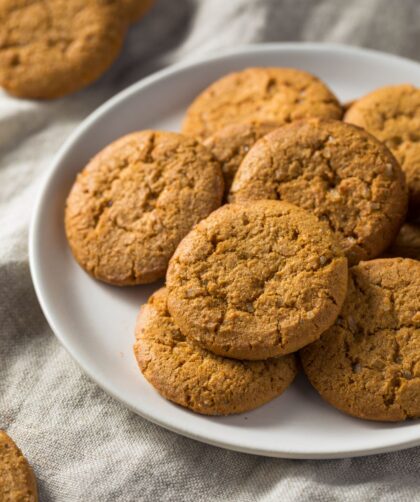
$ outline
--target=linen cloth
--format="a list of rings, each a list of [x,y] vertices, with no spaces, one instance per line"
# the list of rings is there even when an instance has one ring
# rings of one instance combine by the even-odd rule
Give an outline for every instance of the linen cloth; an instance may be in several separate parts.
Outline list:
[[[318,41],[341,42],[374,48],[420,59],[420,3],[416,0],[158,0],[148,16],[131,29],[122,55],[109,72],[91,88],[70,97],[52,102],[19,101],[0,93],[0,427],[7,429],[26,454],[36,473],[41,501],[102,501],[319,501],[407,501],[420,500],[419,487],[420,448],[389,454],[354,459],[323,461],[298,461],[266,458],[227,451],[184,438],[152,424],[131,412],[106,394],[79,369],[55,338],[41,313],[30,279],[27,249],[28,225],[39,183],[54,154],[73,129],[95,108],[123,88],[148,74],[185,57],[239,44],[272,41]]]

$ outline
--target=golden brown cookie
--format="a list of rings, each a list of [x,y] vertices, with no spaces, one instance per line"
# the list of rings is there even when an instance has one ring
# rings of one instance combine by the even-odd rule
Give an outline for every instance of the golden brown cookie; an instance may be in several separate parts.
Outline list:
[[[350,269],[349,288],[343,308],[335,324],[317,341],[300,352],[303,367],[310,381],[325,400],[342,411],[357,417],[373,420],[395,421],[420,417],[420,262],[408,259],[394,258],[363,262]]]
[[[362,127],[382,141],[388,146],[397,159],[405,173],[409,191],[409,210],[412,217],[420,217],[420,89],[407,84],[380,88],[358,100],[350,107],[345,116],[345,121]]]
[[[388,149],[376,139],[361,129],[338,121],[315,119],[299,121],[282,127],[265,136],[255,144],[243,161],[234,179],[229,200],[239,202],[260,199],[273,199],[286,200],[307,210],[326,222],[337,237],[351,264],[376,257],[386,249],[396,236],[405,217],[407,205],[407,194],[401,169]]]
[[[220,163],[222,168],[225,184],[225,195],[227,196],[234,177],[242,161],[255,142],[279,125],[271,123],[255,123],[251,123],[235,124],[229,125],[218,131],[204,141],[203,143],[213,154]]]
[[[275,68],[257,67],[226,75],[212,84],[199,95],[189,107],[183,123],[183,133],[204,139],[227,125],[252,121],[259,122],[272,122],[280,125],[306,117],[322,117],[340,119],[342,115],[342,109],[336,98],[327,86],[316,77],[304,71],[290,68]]]
[[[223,193],[223,180],[220,166],[207,149],[193,139],[171,132],[143,131],[130,134],[114,142],[95,156],[78,176],[67,200],[65,215],[66,234],[74,256],[81,266],[96,278],[115,285],[133,285],[151,282],[165,275],[168,262],[179,242],[193,226],[219,206]]]
[[[326,224],[307,212],[286,202],[270,201],[257,201],[252,204],[231,204],[223,206],[197,225],[182,241],[170,262],[167,274],[168,302],[169,311],[184,335],[194,339],[204,347],[217,354],[233,358],[255,360],[288,354],[317,339],[335,320],[345,296],[347,280],[347,263]]]
[[[386,253],[388,255],[396,257],[405,257],[420,260],[420,223],[407,223],[402,226],[396,239]]]
[[[0,0],[0,85],[8,92],[18,97],[40,99],[52,99],[77,91],[96,80],[112,63],[121,49],[126,28],[126,22],[119,13],[118,5],[115,0],[47,0]]]
[[[239,361],[218,356],[202,348],[193,341],[186,338],[175,325],[167,309],[167,289],[159,289],[140,310],[136,328],[136,342],[134,346],[134,352],[140,368],[147,380],[166,398],[193,411],[207,415],[227,415],[249,411],[262,405],[280,395],[291,383],[297,374],[297,366],[295,356],[291,354],[280,358],[275,358],[264,361]]]
[[[5,431],[0,430],[0,500],[3,502],[37,502],[38,498],[37,493],[36,479],[30,466],[20,450]]]

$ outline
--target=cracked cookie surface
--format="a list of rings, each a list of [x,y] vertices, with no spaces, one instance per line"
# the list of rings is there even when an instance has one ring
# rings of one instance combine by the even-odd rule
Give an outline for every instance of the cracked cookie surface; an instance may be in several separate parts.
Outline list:
[[[365,261],[350,269],[348,293],[341,312],[334,325],[322,335],[319,340],[300,351],[303,367],[311,383],[325,400],[342,411],[357,417],[373,420],[396,421],[420,417],[420,263],[414,260],[399,258]]]
[[[226,75],[212,84],[199,95],[189,107],[183,123],[183,133],[204,139],[227,125],[252,121],[261,122],[273,122],[282,125],[289,122],[306,117],[320,117],[340,119],[342,115],[342,109],[335,96],[324,83],[314,76],[306,72],[290,68],[257,67]]]
[[[229,201],[240,202],[261,199],[285,200],[305,209],[326,221],[336,236],[351,264],[376,257],[388,247],[397,234],[406,214],[407,196],[403,173],[395,159],[386,147],[368,133],[357,127],[337,121],[313,119],[306,119],[279,128],[260,139],[252,148],[243,161],[234,179],[229,196]]]
[[[0,85],[11,94],[20,97],[38,99],[52,99],[77,91],[97,79],[112,63],[121,49],[126,29],[126,21],[118,13],[118,3],[114,0],[92,0],[88,2],[84,0],[0,0]]]
[[[252,146],[262,137],[279,126],[272,123],[245,123],[243,124],[235,124],[229,125],[218,131],[203,142],[204,146],[206,146],[220,162],[225,182],[225,196],[227,197],[230,188],[234,177],[242,161]]]
[[[411,85],[406,84],[380,88],[354,102],[345,115],[345,121],[362,127],[386,144],[393,153],[404,171],[409,189],[410,201],[409,207],[411,216],[415,218],[420,216],[420,90]]]
[[[347,261],[341,253],[327,225],[305,211],[286,202],[272,201],[256,201],[251,204],[230,204],[223,206],[197,225],[181,242],[170,262],[167,274],[168,302],[169,311],[182,332],[216,354],[234,358],[255,360],[278,356],[293,352],[318,338],[322,332],[334,322],[345,296],[347,280]]]
[[[176,326],[167,309],[167,291],[163,288],[155,293],[141,309],[137,320],[134,350],[139,367],[146,378],[165,398],[199,413],[210,415],[226,415],[248,411],[264,404],[278,396],[290,385],[297,373],[296,355],[289,355],[264,361],[239,361],[218,356],[202,348],[196,343],[186,338]]]
[[[65,218],[66,234],[75,258],[84,269],[98,279],[117,285],[131,285],[151,282],[164,276],[170,258],[179,242],[193,226],[219,206],[223,193],[223,178],[219,164],[205,148],[193,139],[171,132],[144,131],[130,134],[116,141],[97,154],[77,177],[66,203]]]
[[[4,431],[0,430],[0,500],[6,502],[37,502],[38,498],[37,493],[36,479],[30,466],[20,450],[10,437]]]

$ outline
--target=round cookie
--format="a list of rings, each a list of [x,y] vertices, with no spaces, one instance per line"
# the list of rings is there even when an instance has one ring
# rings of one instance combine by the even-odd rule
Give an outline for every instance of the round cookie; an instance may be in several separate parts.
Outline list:
[[[133,24],[139,21],[149,10],[153,5],[155,0],[121,0],[122,7],[127,14],[127,17],[130,24]]]
[[[347,263],[326,224],[307,212],[286,202],[270,201],[257,201],[252,204],[230,204],[223,206],[197,225],[181,242],[170,262],[167,274],[168,302],[169,311],[184,335],[195,340],[210,351],[220,355],[240,359],[258,360],[290,353],[317,339],[336,319],[345,296],[347,280]]]
[[[81,266],[96,278],[115,285],[131,285],[148,283],[164,276],[169,259],[180,241],[192,227],[220,205],[224,187],[220,166],[207,150],[193,139],[171,132],[143,131],[130,134],[112,143],[94,157],[77,177],[66,203],[65,218],[66,234],[74,256]]]
[[[345,121],[362,127],[386,144],[394,154],[405,173],[409,192],[409,212],[414,218],[420,216],[420,89],[407,84],[386,87],[378,89],[358,100],[350,107],[345,116]]]
[[[234,177],[242,161],[252,146],[262,137],[277,127],[279,125],[266,123],[246,123],[242,124],[235,124],[229,125],[218,131],[204,141],[203,143],[213,154],[221,165],[225,183],[225,195],[227,196]]]
[[[232,183],[229,201],[241,202],[259,199],[273,199],[286,200],[307,210],[326,222],[337,237],[351,264],[378,256],[388,247],[397,234],[406,214],[407,196],[403,173],[395,159],[386,147],[368,133],[357,127],[337,121],[313,118],[295,122],[279,128],[265,136],[255,144],[243,161]]]
[[[313,344],[301,350],[300,354],[304,370],[311,383],[324,399],[340,410],[357,417],[372,420],[395,421],[420,417],[420,262],[408,259],[394,258],[364,262],[350,269],[348,293],[341,313],[334,325]]]
[[[402,226],[400,231],[391,247],[387,250],[386,254],[395,257],[405,257],[420,260],[420,224],[407,223]]]
[[[134,346],[134,352],[140,368],[147,380],[167,399],[201,414],[210,415],[227,415],[249,411],[262,405],[280,395],[291,384],[297,373],[296,355],[289,355],[264,361],[239,361],[218,356],[202,348],[196,343],[185,338],[174,323],[167,309],[167,291],[163,288],[154,294],[140,310],[136,328],[136,342]]]
[[[254,122],[272,122],[280,125],[306,117],[322,117],[340,119],[342,115],[342,109],[336,98],[326,85],[314,76],[304,71],[290,68],[284,68],[256,67],[229,74],[216,81],[201,93],[188,108],[183,124],[183,133],[204,139],[226,126],[235,123]]]
[[[38,502],[36,480],[32,470],[27,461],[20,450],[5,431],[0,430],[0,501],[11,502]]]
[[[50,99],[60,97],[79,90],[96,80],[112,63],[121,49],[126,28],[126,23],[118,13],[118,1],[105,2],[100,0],[50,0],[46,2],[42,0],[0,0],[0,84],[7,92],[18,97],[38,99]]]

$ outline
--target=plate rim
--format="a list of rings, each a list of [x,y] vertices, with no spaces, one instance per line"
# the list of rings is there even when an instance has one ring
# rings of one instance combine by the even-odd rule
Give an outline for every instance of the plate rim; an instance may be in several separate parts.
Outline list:
[[[116,393],[109,384],[98,379],[93,370],[83,363],[83,359],[72,346],[57,325],[43,294],[44,287],[39,266],[40,257],[38,240],[41,208],[54,174],[69,149],[97,119],[132,95],[154,83],[184,69],[203,66],[212,61],[240,55],[274,52],[330,52],[374,57],[379,59],[417,66],[420,73],[420,63],[405,57],[376,50],[335,43],[309,42],[276,42],[268,43],[239,45],[232,48],[209,51],[202,56],[193,54],[181,61],[164,68],[130,85],[107,100],[81,121],[70,134],[52,158],[49,165],[40,181],[29,225],[28,244],[29,268],[36,295],[44,315],[55,336],[67,352],[89,378],[102,389],[133,412],[151,422],[173,432],[197,441],[237,452],[287,459],[333,459],[357,457],[397,451],[420,445],[420,436],[413,439],[388,441],[385,445],[375,447],[334,450],[330,448],[324,451],[313,452],[293,450],[266,449],[260,450],[240,445],[236,442],[210,439],[203,434],[196,434],[170,422],[151,415],[147,412],[140,411]]]

